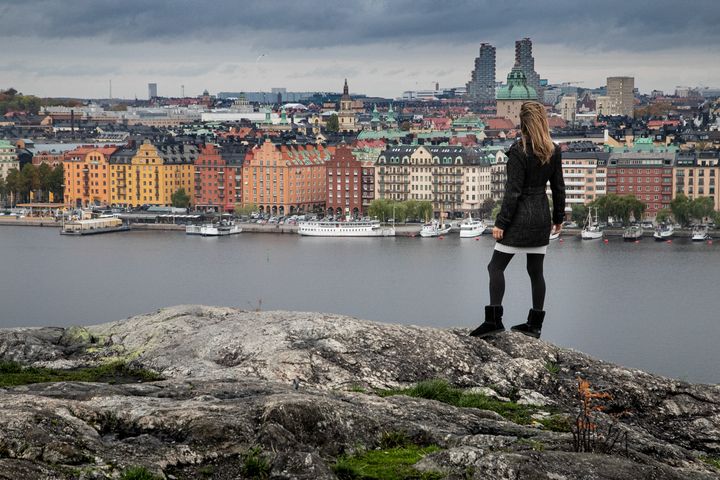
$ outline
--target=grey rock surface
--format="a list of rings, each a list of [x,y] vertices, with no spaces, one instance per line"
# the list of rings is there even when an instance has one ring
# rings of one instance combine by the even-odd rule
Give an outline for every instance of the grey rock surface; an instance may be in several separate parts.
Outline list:
[[[338,456],[377,447],[384,432],[402,432],[412,443],[442,447],[416,464],[419,470],[443,472],[448,478],[567,479],[720,479],[720,472],[698,458],[720,456],[720,386],[694,385],[603,362],[583,354],[510,332],[485,340],[468,337],[465,329],[437,329],[377,323],[339,315],[291,312],[249,312],[229,308],[178,306],[116,322],[83,328],[0,329],[0,358],[28,365],[68,368],[96,365],[116,358],[161,374],[164,381],[118,385],[72,382],[37,384],[0,389],[0,478],[115,478],[126,466],[141,465],[166,478],[227,478],[243,478],[243,458],[256,446],[271,466],[271,479],[335,479],[332,467]],[[399,395],[382,397],[372,390],[405,387],[427,379],[443,378],[455,386],[530,405],[541,412],[534,418],[544,418],[551,412],[574,418],[578,411],[577,376],[589,380],[594,390],[610,393],[607,413],[624,412],[615,428],[627,436],[627,444],[608,454],[574,452],[572,434],[512,423],[491,410],[460,408],[435,401]],[[613,423],[606,413],[597,413],[605,424]]]

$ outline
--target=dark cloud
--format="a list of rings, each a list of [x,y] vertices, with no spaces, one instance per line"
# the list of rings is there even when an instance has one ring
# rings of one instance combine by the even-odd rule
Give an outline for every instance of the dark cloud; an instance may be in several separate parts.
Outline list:
[[[103,39],[109,43],[213,41],[243,42],[259,48],[322,48],[330,46],[352,46],[391,42],[403,44],[433,43],[464,44],[486,41],[501,46],[511,45],[518,37],[530,36],[537,42],[567,44],[583,47],[619,50],[656,50],[669,47],[716,45],[720,39],[720,11],[717,0],[699,0],[683,3],[672,0],[641,2],[618,0],[587,2],[559,0],[499,2],[486,0],[439,2],[435,0],[294,1],[282,0],[253,1],[215,0],[208,2],[185,0],[67,0],[12,0],[5,2],[0,13],[0,36],[32,36],[49,39]]]

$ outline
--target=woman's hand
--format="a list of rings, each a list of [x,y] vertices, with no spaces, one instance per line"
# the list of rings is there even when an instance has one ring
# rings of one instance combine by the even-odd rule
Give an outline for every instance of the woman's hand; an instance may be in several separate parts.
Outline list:
[[[552,228],[552,232],[555,233],[560,233],[562,229],[562,224],[554,224]]]
[[[496,227],[493,227],[492,232],[493,238],[496,240],[502,240],[504,234],[504,230],[500,228]]]

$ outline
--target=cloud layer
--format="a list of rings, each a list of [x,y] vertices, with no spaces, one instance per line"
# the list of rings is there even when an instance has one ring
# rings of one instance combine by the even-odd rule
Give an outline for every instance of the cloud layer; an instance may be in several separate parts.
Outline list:
[[[353,90],[382,95],[399,95],[404,89],[427,88],[434,81],[459,85],[466,83],[478,45],[486,41],[498,47],[498,77],[503,78],[512,63],[514,40],[528,36],[533,39],[537,71],[552,81],[581,80],[600,84],[620,66],[627,74],[646,75],[636,83],[649,88],[671,88],[675,85],[709,83],[718,78],[717,58],[707,54],[720,43],[720,8],[716,0],[697,0],[681,5],[675,1],[632,2],[624,1],[583,2],[560,0],[501,2],[492,1],[368,0],[353,1],[287,0],[247,1],[117,0],[6,0],[0,7],[0,41],[4,46],[4,67],[0,67],[0,88],[11,83],[23,90],[48,95],[104,95],[101,86],[111,77],[119,95],[130,96],[150,80],[175,85],[186,84],[193,89],[268,89],[272,86],[284,86],[292,90],[337,90],[338,79],[351,76]],[[57,79],[75,75],[87,83],[58,85]]]

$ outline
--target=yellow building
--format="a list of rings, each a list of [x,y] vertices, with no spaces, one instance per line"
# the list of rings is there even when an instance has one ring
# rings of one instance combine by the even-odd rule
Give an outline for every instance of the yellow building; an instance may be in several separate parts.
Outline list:
[[[144,205],[171,205],[173,193],[182,188],[192,198],[194,190],[194,160],[197,155],[197,150],[195,146],[180,144],[154,145],[147,139],[138,149],[121,149],[111,157],[111,203],[114,205],[134,207]]]
[[[66,204],[74,207],[101,206],[107,206],[111,204],[111,199],[108,174],[109,160],[117,148],[113,146],[104,146],[100,147],[90,146],[81,146],[64,154],[63,164],[64,180],[64,199]]]

